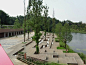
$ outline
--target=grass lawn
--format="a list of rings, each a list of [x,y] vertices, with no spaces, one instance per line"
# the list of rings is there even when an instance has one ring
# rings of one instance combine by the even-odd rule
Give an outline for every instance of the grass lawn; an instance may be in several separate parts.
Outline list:
[[[26,44],[28,42],[22,42],[22,44]]]
[[[61,41],[58,43],[60,43],[60,47],[57,47],[57,49],[65,49],[65,43]],[[68,52],[64,51],[62,52],[65,53],[77,53],[74,51],[67,45]],[[82,53],[78,53],[78,54],[84,62],[85,59],[86,61],[86,55],[85,55]]]
[[[66,49],[63,47],[57,47],[57,49]]]
[[[59,39],[57,38],[55,38],[55,42],[59,42]]]
[[[72,51],[69,50],[68,52],[64,51],[62,52],[67,53],[74,53],[76,52]]]

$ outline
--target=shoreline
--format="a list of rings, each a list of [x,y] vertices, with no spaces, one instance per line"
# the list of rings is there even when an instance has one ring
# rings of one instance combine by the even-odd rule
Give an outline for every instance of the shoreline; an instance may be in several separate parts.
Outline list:
[[[70,48],[70,47],[67,43],[67,46],[69,50],[70,51],[71,49],[72,52],[64,52],[63,50],[63,53],[77,53],[79,56],[83,61],[84,62],[86,55],[83,53],[77,52]],[[59,41],[59,43],[60,43],[60,42]],[[64,43],[64,42],[63,41],[63,43]]]
[[[77,30],[73,29],[71,29],[72,34],[73,33],[77,33],[86,34],[86,32],[82,30],[82,31]]]

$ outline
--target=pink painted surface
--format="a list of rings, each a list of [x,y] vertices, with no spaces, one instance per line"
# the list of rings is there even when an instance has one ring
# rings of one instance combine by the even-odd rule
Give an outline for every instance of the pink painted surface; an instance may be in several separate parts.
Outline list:
[[[1,45],[0,43],[0,65],[14,65],[4,50]]]

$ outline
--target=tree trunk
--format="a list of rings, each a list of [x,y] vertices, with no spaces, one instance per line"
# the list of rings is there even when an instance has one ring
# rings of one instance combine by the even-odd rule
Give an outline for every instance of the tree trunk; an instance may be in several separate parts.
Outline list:
[[[28,32],[28,40],[29,38],[29,30]]]
[[[53,39],[54,37],[54,31],[53,33]]]
[[[25,41],[25,28],[24,30],[24,43]]]
[[[1,23],[1,27],[2,29],[2,25]]]
[[[39,49],[38,42],[39,44],[38,39],[39,38],[36,38],[37,47],[36,48],[36,53],[39,54]]]
[[[36,53],[39,54],[39,45],[38,47],[39,39],[38,34],[40,32],[38,32],[36,27],[35,37],[36,36],[35,38],[36,42]]]
[[[66,47],[66,39],[65,41],[65,49]]]
[[[45,32],[45,42],[46,40],[46,30]]]

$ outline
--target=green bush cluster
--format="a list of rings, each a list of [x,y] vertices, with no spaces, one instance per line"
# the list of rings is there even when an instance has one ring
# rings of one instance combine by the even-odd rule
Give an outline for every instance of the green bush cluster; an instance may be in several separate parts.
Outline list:
[[[38,65],[64,65],[66,64],[61,64],[50,62],[52,63],[43,63],[45,64],[37,62],[35,63]]]
[[[17,53],[24,54],[24,52],[23,52],[19,52]]]
[[[57,49],[63,49],[64,48],[65,50],[65,43],[61,41],[60,42],[60,47],[57,47]],[[85,55],[82,53],[78,53],[78,54],[84,62],[85,59],[86,61],[86,55]],[[75,51],[73,51],[67,44],[67,49],[68,49],[67,53],[75,53]],[[62,51],[65,53],[66,53],[66,51]],[[57,37],[56,39],[58,39]],[[86,63],[86,62],[85,61],[85,63]]]
[[[82,53],[78,53],[78,54],[84,62],[85,59],[86,61],[86,55],[85,55]],[[75,53],[75,51],[74,51],[67,45],[68,52],[67,53]],[[60,42],[60,46],[65,48],[65,44],[62,42]],[[67,51],[63,51],[65,54],[66,52]]]
[[[76,53],[67,45],[68,52],[67,53]],[[64,42],[60,42],[60,47],[66,48],[65,47],[65,43]],[[67,51],[63,51],[65,54],[66,52]]]
[[[32,38],[33,42],[34,41],[36,40],[36,36],[34,35]],[[42,34],[43,33],[39,33],[39,37],[38,35],[39,38]]]
[[[86,34],[86,31],[82,30],[79,30],[71,29],[71,32],[75,33],[79,33]]]
[[[65,44],[64,43],[60,41],[60,47],[64,47],[65,49]]]
[[[3,28],[7,28],[7,26],[2,26]]]
[[[14,27],[12,26],[8,26],[8,28],[12,29]]]
[[[43,33],[39,33],[39,36],[43,35],[41,34]]]
[[[82,60],[86,60],[86,55],[85,55],[82,53],[78,53],[78,54],[81,58]]]
[[[35,41],[35,34],[32,38],[33,41]]]
[[[55,38],[55,42],[59,42],[59,39],[57,38]]]

